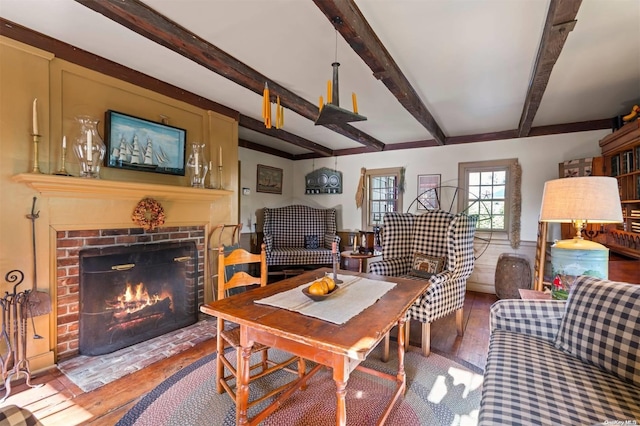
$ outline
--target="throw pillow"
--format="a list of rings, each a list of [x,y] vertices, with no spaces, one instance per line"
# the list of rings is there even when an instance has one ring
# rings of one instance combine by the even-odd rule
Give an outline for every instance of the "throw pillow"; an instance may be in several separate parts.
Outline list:
[[[319,239],[317,235],[305,235],[304,240],[304,245],[305,249],[318,249],[319,247]]]
[[[588,276],[580,276],[571,288],[564,315],[555,342],[555,347],[583,361],[597,366],[623,379],[640,385],[640,343],[638,337],[640,326],[640,285],[610,281]]]
[[[410,272],[410,275],[419,277],[428,278],[435,274],[442,272],[444,268],[446,257],[431,256],[416,252],[413,256],[412,264],[412,268]]]

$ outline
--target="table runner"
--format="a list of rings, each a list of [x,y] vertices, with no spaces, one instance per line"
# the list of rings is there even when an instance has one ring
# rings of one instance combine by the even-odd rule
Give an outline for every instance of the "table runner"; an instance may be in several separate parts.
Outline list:
[[[338,279],[343,281],[330,297],[322,301],[313,301],[302,292],[303,287],[309,286],[312,282],[308,282],[290,290],[262,299],[254,301],[255,303],[264,304],[289,310],[337,324],[343,324],[373,304],[396,285],[395,283],[370,279],[356,276],[339,274]]]

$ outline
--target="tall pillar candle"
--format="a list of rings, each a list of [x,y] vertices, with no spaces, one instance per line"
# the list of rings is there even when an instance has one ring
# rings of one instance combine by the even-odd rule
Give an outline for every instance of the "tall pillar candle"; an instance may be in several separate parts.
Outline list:
[[[87,133],[87,159],[90,161],[92,161],[92,134],[90,130],[88,130]]]
[[[34,135],[38,135],[39,133],[38,123],[37,104],[37,98],[35,98],[33,102],[32,110],[33,108],[32,117],[32,130]]]
[[[223,166],[222,159],[222,148],[220,145],[219,149],[218,166],[221,167]]]

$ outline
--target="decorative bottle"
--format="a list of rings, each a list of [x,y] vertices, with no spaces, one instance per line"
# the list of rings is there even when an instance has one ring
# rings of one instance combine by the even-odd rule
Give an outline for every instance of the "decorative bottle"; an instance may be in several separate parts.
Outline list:
[[[200,188],[205,188],[205,178],[208,171],[208,165],[204,153],[205,144],[193,143],[191,146],[191,152],[187,162],[187,173],[191,187]]]
[[[93,178],[99,178],[100,169],[105,155],[106,149],[104,142],[98,133],[97,125],[100,121],[88,116],[78,116],[76,119],[79,125],[79,132],[73,147],[73,150],[79,161],[80,169],[80,177]]]

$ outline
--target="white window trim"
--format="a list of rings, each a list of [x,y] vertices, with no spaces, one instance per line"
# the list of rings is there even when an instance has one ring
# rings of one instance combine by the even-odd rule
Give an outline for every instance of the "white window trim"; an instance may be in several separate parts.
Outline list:
[[[470,172],[494,171],[498,169],[502,169],[506,171],[505,206],[505,230],[482,231],[481,234],[490,232],[493,233],[493,237],[508,240],[510,235],[512,216],[512,206],[514,190],[514,178],[512,174],[513,166],[518,163],[517,157],[512,159],[507,159],[459,163],[458,172],[459,185],[463,190],[461,196],[458,197],[458,211],[464,211],[468,203],[468,197],[469,187],[468,177]]]
[[[374,224],[369,222],[369,214],[370,204],[369,200],[370,192],[370,178],[380,176],[395,176],[397,184],[399,185],[402,171],[402,167],[392,167],[394,168],[371,169],[367,169],[365,173],[365,192],[362,207],[361,226],[361,230],[372,231]],[[403,192],[398,188],[397,195],[398,193],[397,200],[398,212],[401,212],[403,208]],[[382,227],[382,221],[378,224]]]

